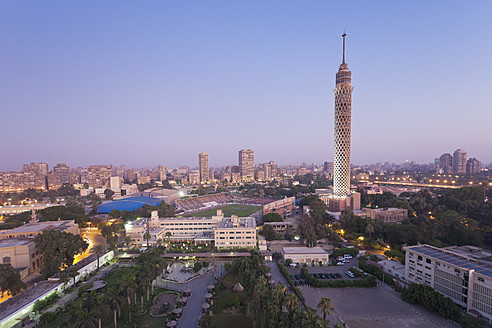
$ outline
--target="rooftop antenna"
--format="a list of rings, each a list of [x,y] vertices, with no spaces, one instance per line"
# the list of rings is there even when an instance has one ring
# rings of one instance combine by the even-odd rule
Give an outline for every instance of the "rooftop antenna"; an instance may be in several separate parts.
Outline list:
[[[343,34],[342,33],[343,41],[343,60],[342,64],[345,64],[345,39],[346,35],[345,30]]]

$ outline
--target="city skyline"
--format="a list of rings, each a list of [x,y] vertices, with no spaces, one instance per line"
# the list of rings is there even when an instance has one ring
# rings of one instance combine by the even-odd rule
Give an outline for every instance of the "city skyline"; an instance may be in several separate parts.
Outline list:
[[[183,5],[155,2],[135,7],[104,4],[95,13],[88,4],[66,4],[50,7],[42,4],[2,3],[0,13],[0,38],[9,50],[0,54],[4,88],[0,89],[5,124],[0,134],[4,141],[0,171],[16,170],[29,162],[66,163],[71,167],[102,163],[124,163],[131,167],[196,165],[196,153],[209,152],[211,168],[236,163],[238,149],[254,149],[256,163],[274,161],[280,164],[317,163],[333,160],[332,76],[341,54],[337,41],[344,28],[349,34],[350,60],[358,90],[354,97],[354,113],[352,142],[353,164],[414,161],[428,163],[444,152],[462,148],[485,164],[492,162],[487,125],[492,119],[489,94],[492,46],[487,41],[492,35],[492,27],[488,18],[492,3],[483,1],[471,6],[461,3],[366,4],[361,2],[349,5],[321,3],[302,5],[291,2],[256,3],[252,4],[226,3]],[[474,83],[467,83],[471,62],[480,67],[474,71]],[[354,15],[336,17],[343,5]]]

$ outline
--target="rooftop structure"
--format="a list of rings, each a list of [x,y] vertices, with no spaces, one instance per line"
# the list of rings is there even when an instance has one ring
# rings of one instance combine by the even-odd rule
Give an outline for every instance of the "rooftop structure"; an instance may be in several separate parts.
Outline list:
[[[319,262],[328,263],[329,257],[328,253],[320,247],[283,247],[282,250],[283,256],[285,260],[288,259],[292,260],[293,263],[306,263],[308,264],[313,262],[317,263]]]
[[[57,206],[62,206],[65,204],[49,203],[35,203],[37,204],[21,205],[10,205],[0,206],[0,215],[10,215],[22,213],[27,211],[36,210],[40,210],[44,209],[48,207]]]
[[[74,234],[81,234],[78,226],[74,220],[60,220],[58,221],[48,221],[42,222],[32,221],[19,227],[2,231],[0,233],[0,239],[25,238],[34,238],[38,234],[46,230],[58,230]]]

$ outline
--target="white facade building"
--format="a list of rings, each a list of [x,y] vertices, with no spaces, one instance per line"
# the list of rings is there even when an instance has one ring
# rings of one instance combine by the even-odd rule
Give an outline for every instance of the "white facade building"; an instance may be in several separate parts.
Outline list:
[[[468,311],[477,312],[482,316],[492,322],[492,263],[478,259],[474,256],[472,252],[467,253],[459,252],[452,248],[442,249],[427,245],[419,245],[415,246],[405,247],[406,255],[405,269],[407,282],[427,285],[444,295],[450,298],[456,303]]]

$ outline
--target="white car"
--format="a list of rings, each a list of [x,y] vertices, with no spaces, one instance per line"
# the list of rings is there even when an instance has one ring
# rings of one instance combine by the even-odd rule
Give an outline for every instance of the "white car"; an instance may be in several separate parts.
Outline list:
[[[342,262],[337,262],[337,266],[342,266],[345,264]]]
[[[350,272],[352,271],[347,271],[346,273],[349,277],[354,278],[355,277],[354,273]]]
[[[352,256],[349,254],[345,254],[344,257],[346,259],[352,259]]]

